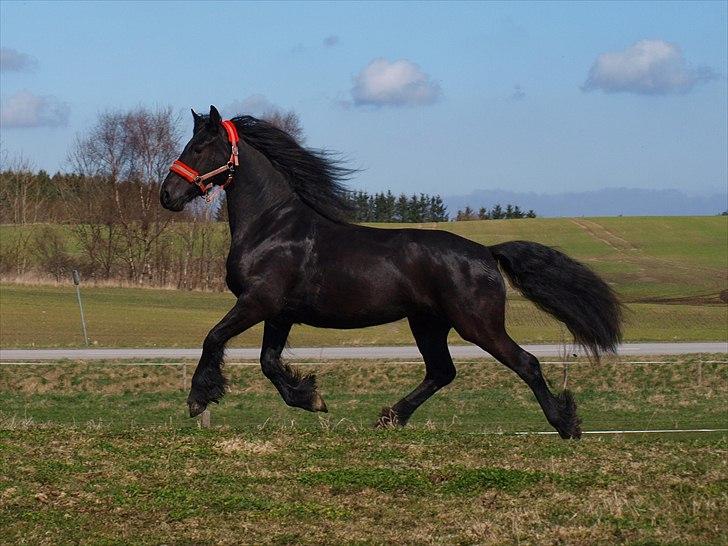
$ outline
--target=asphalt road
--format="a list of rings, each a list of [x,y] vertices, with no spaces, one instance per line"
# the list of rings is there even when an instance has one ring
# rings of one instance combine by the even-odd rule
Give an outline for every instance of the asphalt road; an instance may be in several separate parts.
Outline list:
[[[0,349],[0,361],[36,361],[70,359],[75,360],[109,360],[116,359],[131,360],[154,359],[199,359],[201,348],[187,349],[166,348],[88,349]],[[361,359],[421,359],[418,349],[414,346],[326,347],[299,347],[288,349],[284,354],[285,358],[304,360]],[[662,355],[675,355],[695,353],[728,353],[728,342],[666,343],[630,343],[620,346],[618,353],[625,356]],[[575,350],[563,345],[553,344],[523,345],[526,350],[539,357],[559,357],[573,353],[582,354],[580,350]],[[489,354],[472,345],[451,345],[450,350],[454,359],[489,358]],[[256,360],[259,356],[259,348],[245,348],[243,349],[229,349],[226,354],[230,360]]]

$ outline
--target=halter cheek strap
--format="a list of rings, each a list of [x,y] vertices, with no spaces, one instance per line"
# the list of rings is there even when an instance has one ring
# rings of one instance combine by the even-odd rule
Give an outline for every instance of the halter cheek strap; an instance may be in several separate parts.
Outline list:
[[[220,186],[223,190],[232,183],[234,176],[235,168],[239,166],[238,149],[239,136],[236,128],[233,122],[229,120],[225,120],[221,122],[227,134],[228,140],[231,145],[231,154],[228,163],[202,175],[197,171],[180,160],[175,160],[169,170],[185,179],[188,183],[196,185],[201,191],[204,196],[214,184],[210,183],[205,183],[205,181],[218,175],[224,172],[228,172],[228,176],[226,182]]]

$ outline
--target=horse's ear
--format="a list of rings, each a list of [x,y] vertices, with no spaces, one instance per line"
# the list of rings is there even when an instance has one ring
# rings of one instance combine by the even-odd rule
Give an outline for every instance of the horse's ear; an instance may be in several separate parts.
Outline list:
[[[210,111],[209,120],[212,125],[219,125],[222,121],[221,115],[218,111],[215,106],[211,105],[210,107]]]
[[[204,116],[201,115],[196,113],[193,108],[191,110],[194,122],[193,133],[197,133],[199,129],[201,129],[204,124],[205,120]]]

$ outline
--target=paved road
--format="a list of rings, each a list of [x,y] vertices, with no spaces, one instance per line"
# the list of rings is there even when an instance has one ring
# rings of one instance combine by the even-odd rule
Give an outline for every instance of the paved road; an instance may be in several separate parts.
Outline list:
[[[35,361],[69,359],[81,360],[119,359],[130,360],[153,359],[195,359],[200,357],[201,349],[164,349],[143,348],[139,349],[34,349],[30,350],[8,349],[0,349],[0,361]],[[290,349],[283,354],[290,359],[314,359],[319,360],[344,359],[419,359],[420,355],[415,346],[372,346],[370,347],[329,347],[317,348],[303,347]],[[626,356],[655,355],[675,355],[693,353],[728,353],[728,342],[701,342],[699,343],[631,343],[622,345],[619,349],[619,354]],[[487,358],[491,356],[474,345],[454,345],[449,348],[454,359]],[[566,348],[562,345],[539,344],[541,345],[524,345],[525,349],[539,357],[558,357],[564,355]],[[231,360],[256,360],[259,356],[259,348],[249,349],[228,349],[227,354]]]

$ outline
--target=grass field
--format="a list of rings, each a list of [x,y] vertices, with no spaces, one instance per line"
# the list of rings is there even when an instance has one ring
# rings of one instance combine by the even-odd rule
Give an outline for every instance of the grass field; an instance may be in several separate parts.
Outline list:
[[[425,229],[446,229],[485,244],[491,244],[514,239],[526,239],[557,246],[596,269],[611,283],[628,305],[626,339],[630,341],[690,341],[726,339],[728,328],[728,306],[720,302],[719,293],[728,288],[728,217],[633,217],[615,218],[540,219],[458,222],[415,226]],[[90,338],[100,346],[198,346],[207,332],[232,306],[233,300],[230,294],[86,286],[83,291]],[[82,342],[74,286],[42,286],[4,283],[0,287],[0,347],[77,347]],[[412,338],[405,321],[379,327],[349,331],[318,330],[306,327],[295,327],[290,341],[297,346],[317,345],[411,344]],[[511,294],[507,316],[510,334],[521,342],[568,341],[564,328],[515,294]],[[234,341],[232,346],[257,346],[261,338],[261,328],[257,326]],[[0,240],[18,230],[18,226],[0,226]],[[224,238],[226,225],[212,226]],[[454,332],[450,342],[461,342]],[[397,223],[381,227],[402,227]]]
[[[426,224],[372,224],[377,227],[386,228],[416,227],[423,229],[444,229],[486,245],[519,239],[535,241],[559,248],[576,258],[584,261],[607,278],[627,301],[690,297],[700,299],[728,288],[728,216],[704,217],[636,217],[548,218],[454,222]],[[44,225],[15,226],[3,224],[0,228],[0,256],[4,245],[9,245],[20,231],[37,231],[48,227]],[[213,224],[209,228],[221,248],[227,249],[228,229],[227,224]],[[64,234],[71,250],[77,249],[68,226],[57,225],[50,227]],[[175,247],[183,244],[179,235],[175,235],[173,226],[170,236]],[[39,258],[31,254],[28,258],[32,264]]]
[[[374,430],[370,427],[380,407],[391,403],[420,381],[422,366],[401,363],[352,361],[314,365],[331,413],[315,415],[287,408],[256,367],[229,365],[230,393],[212,412],[212,429],[202,429],[186,417],[180,366],[127,366],[116,363],[4,366],[0,375],[0,543],[206,544],[221,543],[415,543],[724,544],[728,539],[728,438],[725,433],[673,435],[587,436],[577,443],[548,436],[514,436],[512,431],[549,430],[529,390],[512,374],[491,361],[459,363],[459,378],[420,410],[404,430]],[[723,354],[666,358],[662,364],[632,364],[615,358],[596,365],[580,361],[570,366],[569,383],[577,396],[585,430],[612,428],[721,428],[728,422],[728,367]],[[552,383],[560,385],[562,366],[555,364],[543,366]]]
[[[82,290],[90,340],[101,347],[187,347],[200,345],[208,330],[224,315],[235,301],[230,294],[147,289],[89,287]],[[0,347],[73,347],[84,344],[74,286],[38,286],[1,284],[0,289]],[[725,304],[682,304],[633,303],[628,305],[626,336],[627,341],[692,341],[725,339],[728,309]],[[412,344],[413,340],[406,321],[364,329],[350,330],[326,330],[303,326],[295,326],[289,339],[293,346],[378,345]],[[507,313],[509,331],[514,338],[522,342],[566,341],[570,339],[562,326],[523,299],[512,294],[509,301]],[[262,335],[262,326],[258,325],[233,340],[230,347],[259,346]],[[451,334],[451,343],[464,343],[456,334]]]

